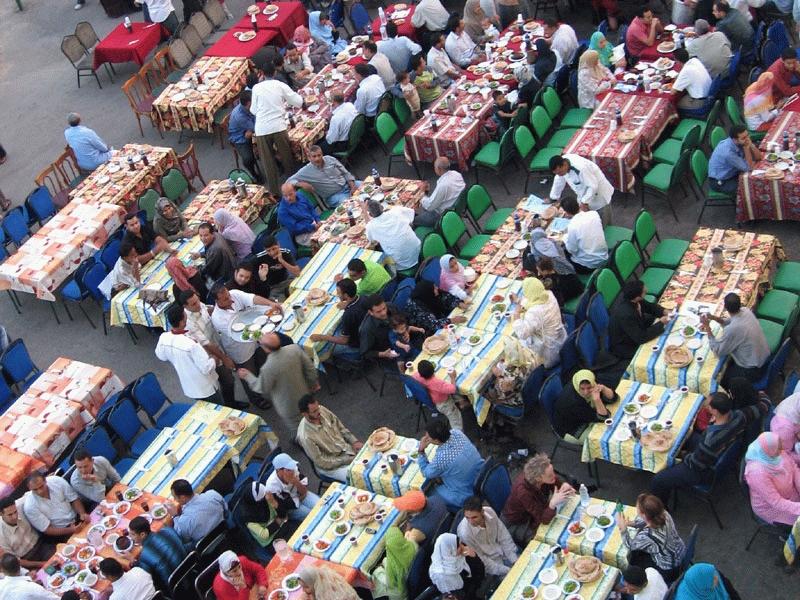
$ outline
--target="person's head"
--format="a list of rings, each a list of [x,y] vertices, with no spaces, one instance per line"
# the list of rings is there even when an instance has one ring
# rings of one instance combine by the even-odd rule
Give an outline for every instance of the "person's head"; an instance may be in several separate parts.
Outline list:
[[[546,37],[551,37],[555,33],[559,26],[559,22],[555,17],[549,16],[544,20],[544,24],[543,29]]]
[[[336,292],[339,299],[346,302],[353,300],[357,295],[357,287],[354,281],[349,278],[343,278],[336,283]]]
[[[424,510],[427,502],[424,492],[417,490],[411,490],[393,500],[393,504],[396,509],[411,515],[419,513]]]
[[[576,215],[580,211],[577,200],[574,196],[568,196],[561,200],[561,207],[567,215],[572,216]]]
[[[720,20],[724,18],[729,14],[731,9],[729,4],[724,0],[717,0],[714,4],[712,10],[713,15],[716,19]]]
[[[652,8],[648,5],[644,3],[637,11],[636,16],[644,22],[644,23],[649,25],[652,21],[654,17],[654,12]]]
[[[228,289],[224,283],[218,282],[212,286],[210,293],[216,304],[219,308],[226,310],[231,308],[233,304],[232,298]]]
[[[448,157],[441,156],[436,158],[434,162],[434,170],[437,176],[441,176],[450,170],[450,161]]]
[[[397,81],[400,85],[404,85],[410,82],[410,74],[406,71],[401,71],[397,76]]]
[[[214,226],[208,222],[204,222],[199,225],[198,230],[198,235],[200,239],[204,246],[208,247],[212,244],[214,240],[215,230]]]
[[[119,580],[124,575],[124,570],[120,562],[113,558],[105,558],[99,562],[99,568],[102,575],[107,579],[112,582]]]
[[[733,406],[732,400],[728,394],[724,392],[719,391],[711,394],[709,398],[708,409],[710,416],[711,423],[722,423],[726,422],[732,410]]]
[[[710,25],[707,20],[703,19],[697,19],[694,25],[695,33],[699,36],[703,35],[709,32],[710,28]]]
[[[291,479],[291,475],[297,472],[297,467],[298,463],[292,457],[285,453],[281,453],[274,458],[272,462],[273,467],[279,479],[285,483],[286,483]]]
[[[68,590],[60,596],[60,600],[92,600],[92,596],[88,591],[84,590],[79,592],[74,590]]]
[[[378,53],[377,44],[372,40],[368,40],[362,44],[362,53],[365,59],[368,61]]]
[[[404,336],[408,331],[408,323],[405,315],[399,313],[391,316],[390,321],[390,327],[396,334]]]
[[[263,245],[268,256],[275,260],[277,260],[281,255],[281,248],[279,243],[276,238],[272,235],[268,235],[263,238]]]
[[[505,96],[502,90],[497,89],[492,92],[492,97],[495,104],[500,105],[505,104]]]
[[[435,371],[435,366],[432,362],[423,359],[418,362],[417,367],[417,371],[422,378],[426,380],[433,378]]]
[[[12,526],[16,526],[19,518],[18,512],[15,500],[11,497],[4,497],[0,502],[0,515],[5,523]]]
[[[93,473],[94,469],[94,461],[90,452],[84,447],[80,447],[74,452],[73,459],[76,471],[80,474],[80,476],[85,478]],[[168,311],[168,318],[169,320],[171,310],[176,307],[180,310],[182,315],[183,308],[174,304],[173,303]]]
[[[137,262],[138,257],[138,253],[135,248],[133,244],[130,240],[123,240],[120,246],[120,256],[122,260],[131,265]]]
[[[2,570],[3,574],[10,577],[18,576],[20,573],[20,562],[17,556],[9,552],[4,554],[0,560],[0,570]]]
[[[676,60],[684,64],[690,59],[688,52],[684,47],[675,50],[673,54]]]
[[[726,310],[730,315],[734,315],[739,313],[741,309],[741,300],[737,293],[731,292],[726,295],[724,299],[724,305]]]
[[[644,283],[640,280],[628,280],[623,287],[623,296],[625,300],[635,303],[641,302],[644,297],[646,292]]]
[[[191,500],[194,496],[194,491],[190,482],[184,479],[177,479],[172,482],[170,488],[172,496],[177,503],[182,506]]]
[[[539,259],[536,264],[537,271],[540,276],[549,275],[555,272],[554,264],[551,258],[546,256]]]
[[[186,326],[186,319],[184,307],[177,303],[172,303],[167,310],[167,320],[172,330],[183,330]],[[91,473],[91,466],[88,472]],[[77,455],[76,457],[76,467],[77,465]]]
[[[174,219],[177,215],[177,211],[175,206],[169,199],[165,197],[160,197],[156,205],[158,213],[162,216],[167,219]]]
[[[285,59],[291,62],[295,62],[301,56],[299,51],[293,42],[288,42],[285,47]]]
[[[554,156],[550,159],[549,164],[550,171],[556,175],[560,176],[564,176],[569,171],[570,165],[569,160],[559,154],[558,156]]]
[[[449,272],[456,273],[460,272],[461,266],[456,257],[451,256],[447,263],[447,269]]]
[[[231,581],[244,581],[244,576],[240,560],[236,553],[230,550],[227,550],[220,555],[217,560],[219,567],[220,574],[225,578]]]
[[[418,74],[420,74],[424,71],[426,64],[425,60],[422,53],[412,56],[410,63],[412,69]]]
[[[247,261],[243,261],[238,264],[234,272],[234,281],[240,286],[246,286],[252,279],[254,267],[253,264]]]
[[[744,146],[748,143],[749,137],[748,131],[744,125],[740,124],[737,124],[730,127],[729,132],[729,136],[736,144],[740,146]]]
[[[44,498],[49,498],[49,489],[46,482],[45,475],[38,471],[36,471],[29,475],[26,481],[27,485],[27,489],[37,496]]]
[[[556,481],[556,475],[549,457],[543,453],[537,453],[526,462],[523,468],[523,476],[526,483],[533,486],[539,487],[543,485],[554,484]]]
[[[80,114],[76,112],[72,112],[68,114],[67,119],[68,125],[72,127],[78,126],[80,124],[81,120]]]
[[[334,107],[340,105],[344,103],[344,96],[341,92],[337,91],[338,92],[334,92],[331,96],[331,103]]]
[[[136,236],[140,236],[142,224],[138,214],[136,213],[128,213],[125,218],[125,227],[126,231]]]
[[[450,438],[451,432],[451,428],[448,420],[442,417],[438,417],[427,422],[425,429],[426,433],[433,443],[437,445],[440,445],[446,442]]]
[[[781,60],[784,66],[788,69],[793,71],[797,68],[798,62],[796,50],[791,46],[784,49],[781,54]]]
[[[311,394],[303,395],[298,402],[298,407],[301,415],[313,424],[319,424],[321,421],[321,414],[320,405],[317,399],[315,399]]]
[[[129,527],[130,537],[132,538],[135,544],[141,545],[151,532],[150,523],[144,516],[138,516],[130,520]]]
[[[261,81],[261,72],[250,72],[246,77],[246,87],[250,90]]]
[[[648,581],[645,569],[635,565],[631,565],[623,571],[623,578],[624,580],[622,592],[632,595],[635,595],[642,591],[647,585]]]
[[[274,77],[276,72],[276,66],[274,62],[268,61],[263,66],[263,74],[266,79],[270,79]]]
[[[272,59],[272,63],[274,66],[276,71],[281,71],[283,70],[284,62],[284,57],[280,55],[275,55]]]
[[[664,504],[659,497],[652,494],[642,493],[637,497],[636,506],[638,513],[644,520],[650,528],[659,529],[663,527],[666,523],[666,512]]]
[[[321,148],[317,145],[313,145],[308,148],[308,156],[309,162],[316,166],[318,168],[322,168],[324,165],[324,155]]]
[[[368,77],[372,74],[370,67],[367,63],[360,63],[355,65],[355,69],[356,79],[360,81]]]
[[[470,496],[465,501],[463,506],[464,518],[468,523],[474,527],[485,527],[485,517],[483,511],[483,506],[481,498],[477,496]]]
[[[194,313],[199,312],[202,308],[202,303],[196,291],[192,289],[180,291],[177,302],[187,310]]]
[[[383,298],[378,294],[369,295],[365,300],[365,307],[367,308],[369,315],[376,319],[384,321],[388,319],[388,306]]]
[[[333,28],[334,26],[332,21],[328,12],[324,11],[320,11],[319,17],[319,21],[321,25],[327,26]]]
[[[448,19],[446,27],[446,32],[454,32],[456,35],[460,35],[463,31],[465,26],[460,14],[456,13],[452,13]]]
[[[290,204],[294,204],[297,200],[297,195],[295,187],[291,182],[286,182],[281,185],[280,191],[281,190],[282,201],[284,201]]]
[[[242,106],[249,109],[252,101],[252,92],[249,90],[243,90],[239,96],[239,101]]]
[[[367,204],[367,209],[370,217],[375,218],[380,217],[383,213],[383,208],[380,202],[376,201],[377,200],[370,199]]]
[[[348,262],[347,268],[348,272],[348,276],[354,281],[357,281],[365,276],[367,272],[366,265],[361,259],[355,258]]]
[[[281,348],[281,340],[280,336],[275,332],[263,334],[259,340],[259,344],[262,348],[267,354],[277,351]]]
[[[397,37],[398,33],[398,27],[395,22],[390,20],[386,25],[386,32],[389,38]]]

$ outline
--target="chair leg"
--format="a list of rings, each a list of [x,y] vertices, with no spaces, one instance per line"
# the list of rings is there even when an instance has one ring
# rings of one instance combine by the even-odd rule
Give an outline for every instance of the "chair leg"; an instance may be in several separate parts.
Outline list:
[[[388,163],[387,176],[391,177],[391,172],[393,160],[393,156],[390,155],[388,161]]]
[[[113,84],[114,82],[114,80],[110,69],[108,63],[105,63],[104,65],[106,72],[109,77],[111,83]]]
[[[138,342],[138,339],[134,331],[132,326],[130,324],[126,324],[125,326],[129,334],[135,346]]]
[[[412,164],[419,180],[423,179],[416,160],[412,158]]]
[[[526,177],[524,187],[524,194],[527,194],[528,192],[528,188],[530,176],[531,174],[529,170],[526,175]]]
[[[141,136],[144,137],[143,128],[142,129],[141,116],[140,117],[139,113],[135,113],[135,115],[137,120],[138,128],[139,126]]]
[[[68,308],[68,306],[66,302],[62,302],[64,309],[67,314],[70,321],[74,321],[74,320]]]
[[[98,76],[96,72],[97,71],[92,71],[92,73],[100,89],[102,89],[102,85],[101,84]]]
[[[748,552],[753,542],[757,536],[761,531],[763,527],[760,523],[750,539],[745,548],[746,552],[747,550]]]
[[[707,501],[710,507],[712,513],[720,529],[725,529],[721,521],[712,499],[709,497]]]
[[[59,318],[55,309],[55,302],[48,302],[54,317],[56,321],[60,326],[61,322]]]
[[[83,308],[82,303],[78,303],[77,305],[79,309],[83,314],[93,329],[96,329],[96,327],[92,320],[89,316],[85,309]]]
[[[22,314],[19,306],[17,301],[14,296],[14,295],[11,290],[7,290],[8,295],[11,300],[13,305],[15,309],[18,314]]]
[[[106,322],[106,313],[104,312],[103,311],[102,316],[103,328],[104,336],[106,336],[108,335]]]

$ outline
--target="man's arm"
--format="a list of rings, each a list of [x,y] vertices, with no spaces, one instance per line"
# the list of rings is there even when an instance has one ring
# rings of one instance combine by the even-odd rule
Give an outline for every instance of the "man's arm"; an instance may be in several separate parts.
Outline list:
[[[304,378],[310,390],[313,391],[319,389],[319,384],[317,371],[313,363],[305,351],[301,347],[297,346],[297,351],[299,354]]]
[[[442,202],[442,198],[439,197],[443,195],[441,191],[440,187],[437,182],[436,186],[430,195],[426,195],[421,201],[421,205],[424,209],[432,212],[436,212],[436,207]]]
[[[304,449],[312,463],[318,468],[325,470],[334,470],[352,461],[349,456],[339,456],[333,457],[329,455],[325,455],[321,452],[320,448],[314,440],[307,437],[301,439],[298,435],[298,441]]]
[[[207,375],[216,369],[216,363],[213,357],[208,353],[205,350],[201,345],[195,343],[192,346],[190,353],[193,362],[199,371],[204,374]]]
[[[104,142],[95,131],[90,129],[87,139],[94,148],[103,152],[108,152],[109,150],[108,146]]]
[[[422,47],[411,40],[407,36],[403,36],[404,41],[407,48],[410,52],[412,56],[413,56],[422,52]]]
[[[263,297],[258,295],[254,295],[253,300],[253,305],[265,306],[269,306],[280,309],[282,312],[282,305],[268,298]]]
[[[551,201],[555,202],[559,201],[563,191],[566,184],[566,178],[557,174],[554,178],[549,197]]]
[[[623,331],[635,344],[640,345],[659,336],[664,330],[664,324],[658,321],[646,328],[641,328],[638,323],[633,317],[633,315],[627,315],[619,319],[620,326]]]

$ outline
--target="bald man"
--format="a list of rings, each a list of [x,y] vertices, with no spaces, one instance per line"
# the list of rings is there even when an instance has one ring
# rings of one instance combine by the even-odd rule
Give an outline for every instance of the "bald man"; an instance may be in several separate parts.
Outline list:
[[[74,153],[80,173],[87,176],[100,165],[105,163],[110,159],[112,154],[110,149],[100,137],[93,130],[81,125],[81,115],[74,112],[69,114],[67,119],[69,127],[65,130],[64,135],[67,143]]]
[[[298,191],[293,184],[286,182],[281,187],[282,196],[278,207],[277,216],[279,224],[291,234],[298,245],[309,246],[311,241],[311,235],[320,227],[320,217],[317,213],[314,204],[303,190]]]
[[[414,220],[413,226],[421,226],[434,227],[444,212],[455,205],[461,192],[465,189],[465,182],[461,174],[457,171],[450,169],[450,160],[446,157],[438,157],[434,163],[434,170],[438,178],[434,191],[421,200],[421,208]],[[426,192],[429,188],[429,184],[425,182]]]

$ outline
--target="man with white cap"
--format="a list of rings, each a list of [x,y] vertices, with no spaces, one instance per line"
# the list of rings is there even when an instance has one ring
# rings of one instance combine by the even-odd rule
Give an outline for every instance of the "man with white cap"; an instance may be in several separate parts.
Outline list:
[[[310,512],[321,498],[308,490],[308,479],[299,472],[298,463],[287,454],[281,453],[273,459],[272,464],[274,469],[264,484],[266,489],[266,498],[270,505],[277,509],[279,505],[294,506],[288,510],[288,515],[291,520],[302,521]]]
[[[610,224],[612,219],[611,204],[614,189],[597,164],[576,154],[567,154],[559,156],[555,156],[550,159],[550,169],[554,176],[554,180],[549,196],[551,202],[558,202],[566,185],[570,187],[575,193],[579,204],[588,206],[589,210],[597,211],[600,215],[604,226]]]

